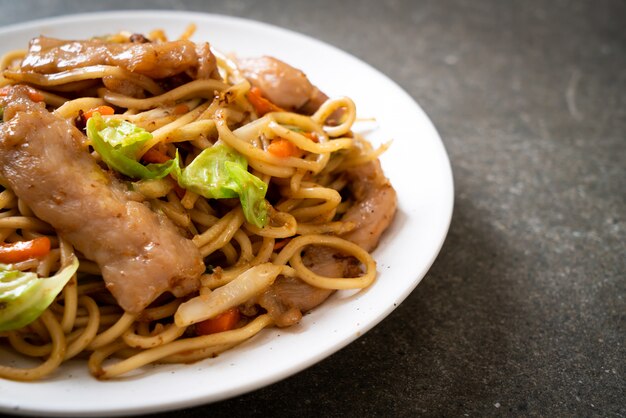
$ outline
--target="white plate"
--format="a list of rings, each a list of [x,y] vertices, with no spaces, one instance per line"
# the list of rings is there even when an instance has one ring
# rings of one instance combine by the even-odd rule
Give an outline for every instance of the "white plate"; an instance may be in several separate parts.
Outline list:
[[[396,218],[374,254],[380,275],[371,288],[359,293],[340,291],[320,307],[305,317],[300,325],[287,329],[267,329],[246,343],[216,358],[189,365],[148,366],[141,374],[112,381],[98,381],[88,374],[85,361],[73,361],[43,382],[25,383],[0,380],[0,411],[19,414],[62,416],[78,415],[105,416],[163,411],[217,401],[253,390],[285,378],[325,358],[359,337],[383,319],[413,290],[432,264],[445,238],[451,217],[453,204],[452,174],[446,153],[436,130],[419,106],[397,85],[375,69],[338,49],[306,36],[265,24],[236,18],[206,14],[165,11],[117,12],[76,15],[21,24],[0,29],[0,53],[26,47],[29,39],[40,34],[67,39],[78,39],[125,30],[143,33],[162,27],[171,38],[176,38],[191,21],[198,25],[194,40],[205,40],[224,52],[235,52],[241,56],[272,55],[304,70],[312,81],[331,96],[346,95],[355,100],[359,117],[376,117],[376,123],[362,123],[359,127],[374,144],[393,139],[392,147],[382,157],[383,168],[398,192],[399,208]]]

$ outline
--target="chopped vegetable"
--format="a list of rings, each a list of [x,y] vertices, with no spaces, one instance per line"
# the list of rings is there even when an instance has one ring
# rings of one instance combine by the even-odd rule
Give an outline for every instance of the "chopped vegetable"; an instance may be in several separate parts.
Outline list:
[[[279,138],[272,141],[269,145],[267,149],[272,155],[283,158],[290,157],[298,157],[302,155],[301,150],[295,145],[289,141],[283,138]]]
[[[0,263],[15,263],[34,258],[39,258],[47,255],[50,251],[50,238],[43,236],[45,237],[39,237],[29,241],[22,241],[0,245]]]
[[[172,160],[168,155],[157,148],[153,147],[144,154],[142,158],[143,161],[149,163],[157,163],[162,164]],[[178,183],[174,183],[173,188],[175,192],[179,199],[183,198],[186,192]],[[175,162],[171,164],[178,164]]]
[[[173,189],[178,198],[181,199],[185,196],[186,192],[184,188],[183,188],[177,183],[175,183]]]
[[[39,317],[48,307],[79,268],[79,260],[74,256],[72,262],[67,266],[57,272],[54,276],[47,278],[38,278],[36,273],[13,270],[10,265],[0,264],[0,332],[20,328],[30,323]]]
[[[202,321],[195,324],[195,331],[197,335],[205,335],[227,331],[234,329],[239,321],[240,316],[238,308],[233,307],[220,314],[213,318]]]
[[[175,115],[179,115],[187,113],[190,109],[188,105],[184,103],[183,103],[176,105],[173,109],[172,113]]]
[[[136,157],[138,152],[145,143],[153,137],[151,133],[129,122],[117,119],[102,119],[100,112],[95,112],[87,122],[87,134],[94,148],[100,155],[105,163],[113,169],[132,178],[147,179],[162,178],[169,174],[176,164],[176,158],[160,164],[149,164],[145,166],[138,162]]]
[[[262,227],[267,224],[268,219],[267,214],[268,209],[265,197],[267,190],[267,184],[247,171],[247,160],[243,156],[224,144],[219,143],[202,151],[187,167],[179,171],[177,180],[181,187],[185,188],[205,197],[214,199],[239,197],[246,220],[258,227]]]
[[[148,150],[142,157],[142,160],[148,163],[164,163],[173,159],[165,153],[153,147]]]
[[[85,120],[87,120],[91,118],[96,112],[100,114],[101,115],[113,115],[115,112],[113,108],[109,106],[103,105],[104,106],[99,106],[95,108],[93,108],[83,113],[83,116]]]
[[[306,131],[299,127],[294,125],[285,124],[281,126],[283,126],[288,129],[292,131],[294,131],[308,138],[314,142],[319,142],[319,138],[316,132]]]
[[[239,197],[246,220],[260,228],[267,223],[267,204],[264,198],[267,190],[267,185],[261,180],[247,171],[247,159],[224,144],[219,144],[205,150],[193,160],[188,167],[181,169],[178,158],[171,159],[159,150],[153,148],[144,155],[144,161],[153,162],[145,166],[136,160],[137,151],[153,136],[148,132],[127,121],[112,119],[104,120],[96,111],[87,122],[87,133],[95,149],[110,168],[130,177],[142,179],[160,179],[176,169],[178,184],[184,189],[188,189],[205,197],[218,199]],[[185,193],[181,188],[176,190],[179,197]]]
[[[313,141],[313,142],[318,143],[319,141],[319,139],[316,133],[314,132],[303,132],[302,134],[306,137]]]
[[[208,294],[195,297],[186,302],[182,303],[175,314],[174,318],[176,325],[180,327],[189,325],[213,318],[231,308],[238,306],[261,292],[271,285],[282,270],[282,267],[269,263],[264,263],[250,268],[229,283],[216,289],[212,292]]]
[[[27,92],[28,96],[32,101],[36,102],[40,102],[44,101],[44,97],[43,94],[31,87],[27,87],[28,91]],[[13,86],[6,86],[1,89],[0,90],[0,96],[7,96],[12,87]]]
[[[258,87],[252,87],[249,91],[246,96],[254,108],[258,116],[262,116],[269,112],[282,111],[284,110],[277,106],[267,99],[262,96],[261,91]]]
[[[33,89],[29,89],[28,94],[29,97],[32,101],[37,102],[43,102],[44,100],[44,98],[43,94]]]
[[[275,252],[279,250],[291,241],[291,238],[284,238],[286,239],[279,240],[275,242],[273,249]]]

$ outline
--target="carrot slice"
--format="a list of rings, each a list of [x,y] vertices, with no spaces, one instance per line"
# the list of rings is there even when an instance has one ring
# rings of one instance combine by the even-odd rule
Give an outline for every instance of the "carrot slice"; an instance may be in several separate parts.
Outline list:
[[[172,113],[175,115],[179,115],[187,113],[190,110],[188,105],[183,103],[177,105],[173,108]]]
[[[186,190],[182,187],[174,180],[174,184],[173,189],[179,199],[181,199],[185,196],[186,192]]]
[[[320,142],[319,141],[319,139],[316,133],[314,132],[304,132],[303,135],[311,140],[316,143]]]
[[[142,160],[148,163],[158,163],[158,164],[167,162],[172,159],[167,154],[162,151],[158,149],[153,147],[148,150],[142,157]]]
[[[157,148],[153,147],[148,150],[142,157],[142,160],[147,163],[154,163],[159,164],[164,163],[172,159],[169,155]],[[185,196],[186,190],[180,186],[174,178],[174,184],[173,189],[177,196],[181,199]]]
[[[97,112],[104,116],[105,115],[113,115],[115,112],[113,108],[109,106],[103,105],[104,106],[100,106],[90,109],[83,114],[85,121],[89,119],[89,118],[93,116],[93,114]]]
[[[195,324],[195,332],[199,335],[206,335],[230,330],[234,329],[239,321],[240,316],[238,308],[234,307],[229,309],[213,318],[202,321]]]
[[[288,243],[291,241],[291,238],[286,238],[275,242],[273,249],[273,251],[278,251]]]
[[[28,95],[31,100],[35,102],[42,102],[44,101],[44,97],[43,94],[33,89],[29,89]]]
[[[252,87],[249,91],[246,96],[254,108],[258,116],[262,116],[269,112],[280,111],[284,110],[277,106],[267,99],[262,96],[261,91],[258,87]]]
[[[20,262],[29,259],[43,257],[49,253],[51,244],[49,238],[44,236],[45,237],[39,237],[29,241],[22,241],[0,245],[0,262],[8,264]]]
[[[44,98],[43,94],[36,90],[31,87],[28,87],[28,91],[27,94],[30,99],[35,102],[40,102],[44,101]],[[0,90],[0,96],[7,96],[11,88],[11,86],[6,86],[1,89]]]
[[[279,138],[272,141],[269,145],[267,149],[272,155],[283,158],[290,157],[298,157],[302,155],[301,150],[291,142],[283,138]]]

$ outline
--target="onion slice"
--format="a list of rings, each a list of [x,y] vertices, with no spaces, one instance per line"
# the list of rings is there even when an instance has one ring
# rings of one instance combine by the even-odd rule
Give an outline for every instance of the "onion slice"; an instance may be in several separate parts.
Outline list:
[[[276,278],[281,272],[283,266],[278,266],[271,263],[265,263],[253,267],[247,270],[232,281],[208,294],[202,294],[180,305],[175,315],[175,324],[179,327],[187,326],[216,316],[230,308],[240,305],[261,292],[272,284]]]

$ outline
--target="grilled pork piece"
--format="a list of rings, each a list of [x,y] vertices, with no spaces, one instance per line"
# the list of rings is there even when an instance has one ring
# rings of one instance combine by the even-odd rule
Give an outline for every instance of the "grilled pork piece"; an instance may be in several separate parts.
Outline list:
[[[354,198],[355,202],[342,217],[342,222],[354,222],[357,226],[352,230],[341,237],[352,242],[369,252],[375,249],[379,242],[381,235],[389,226],[394,217],[397,207],[397,199],[395,191],[383,172],[379,160],[375,160],[368,163],[349,169],[347,175],[350,182],[350,190]]]
[[[307,312],[325,301],[334,291],[330,289],[323,289],[312,286],[297,278],[280,276],[264,293],[259,296],[256,302],[268,312],[278,327],[291,326],[300,321],[303,312]],[[334,249],[322,246],[309,246],[303,253],[303,263],[314,272],[325,277],[358,277],[361,273],[360,262],[353,257],[342,256]]]
[[[313,114],[329,97],[312,84],[303,72],[273,57],[263,56],[264,57],[239,59],[237,64],[245,78],[254,86],[258,87],[264,96],[278,106],[286,110],[307,114]]]
[[[159,43],[153,42],[140,43],[134,42],[121,43],[107,42],[102,40],[74,41],[61,40],[41,36],[31,40],[28,52],[21,64],[21,71],[48,74],[95,65],[107,65],[118,66],[132,72],[158,79],[169,77],[185,72],[194,78],[220,78],[216,66],[216,60],[206,43],[196,44],[187,40],[182,40]]]
[[[369,252],[375,249],[383,232],[388,228],[395,214],[397,205],[396,193],[382,171],[379,161],[376,160],[347,170],[347,175],[350,182],[350,190],[354,198],[355,202],[342,217],[342,221],[356,223],[356,228],[341,237],[358,245]],[[314,288],[299,279],[280,277],[267,291],[258,298],[259,305],[266,309],[278,326],[292,325],[301,319],[302,314],[320,304],[332,294],[332,290]],[[332,248],[321,246],[310,246],[303,251],[303,263],[317,274],[328,277],[357,277],[361,274],[360,263],[355,258],[344,256]]]
[[[142,203],[130,199],[125,186],[100,168],[83,143],[84,136],[66,121],[49,113],[42,104],[29,100],[26,87],[19,86],[10,90],[7,96],[0,100],[0,106],[4,106],[5,123],[0,124],[0,174],[19,198],[25,202],[38,217],[52,225],[62,237],[66,239],[87,258],[96,262],[100,267],[107,287],[124,310],[134,313],[139,312],[161,294],[168,291],[180,297],[199,288],[199,276],[204,270],[203,260],[198,250],[190,240],[183,237],[172,223],[163,216],[155,213]]]
[[[349,176],[352,180],[351,190],[356,200],[354,205],[342,216],[342,220],[356,223],[356,228],[342,236],[344,238],[371,252],[377,245],[383,232],[387,229],[395,214],[396,208],[396,193],[382,172],[379,161],[375,161],[349,170]],[[296,278],[279,277],[270,288],[258,298],[257,303],[267,311],[278,326],[289,326],[300,321],[303,312],[309,311],[323,302],[332,294],[333,290],[316,288]],[[332,248],[321,246],[310,246],[303,251],[303,263],[315,273],[327,277],[358,277],[361,273],[360,262],[353,257],[342,255]]]

